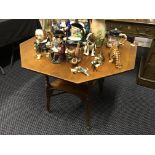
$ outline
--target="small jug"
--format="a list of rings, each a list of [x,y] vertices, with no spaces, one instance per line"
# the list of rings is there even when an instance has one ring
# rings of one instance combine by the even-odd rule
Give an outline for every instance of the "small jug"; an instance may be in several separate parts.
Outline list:
[[[123,45],[127,39],[127,35],[122,33],[121,34],[121,30],[120,32],[117,28],[114,29],[109,31],[107,35],[107,45],[110,49],[111,48],[113,43],[116,43],[114,44],[118,46],[116,47],[119,47],[119,45]]]

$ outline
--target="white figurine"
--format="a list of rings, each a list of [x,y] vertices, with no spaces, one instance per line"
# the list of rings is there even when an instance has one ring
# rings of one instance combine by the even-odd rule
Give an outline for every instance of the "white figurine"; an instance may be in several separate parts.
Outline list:
[[[34,48],[36,51],[37,55],[37,59],[40,59],[43,53],[46,52],[46,55],[49,51],[51,46],[51,42],[49,36],[47,36],[46,32],[45,32],[41,29],[36,29],[35,34],[36,39],[34,44]]]
[[[94,71],[95,69],[97,72],[97,68],[102,65],[105,59],[101,53],[99,54],[97,55],[99,56],[95,56],[94,59],[91,63]]]
[[[79,72],[85,74],[87,76],[89,76],[88,69],[87,67],[86,69],[80,66],[76,66],[78,67],[71,68],[71,72],[74,73],[78,73]]]
[[[85,55],[89,55],[91,51],[91,56],[95,56],[95,51],[96,47],[95,40],[93,33],[89,33],[87,36],[86,40],[86,44],[84,48],[84,53]]]

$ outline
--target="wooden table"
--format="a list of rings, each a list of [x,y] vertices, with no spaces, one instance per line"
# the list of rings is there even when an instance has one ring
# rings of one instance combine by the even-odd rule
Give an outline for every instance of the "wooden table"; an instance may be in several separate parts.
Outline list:
[[[107,30],[111,30],[112,29],[117,28],[127,35],[135,37],[145,37],[153,39],[152,44],[150,50],[147,54],[142,57],[140,67],[138,76],[137,80],[137,84],[139,84],[143,86],[146,86],[151,88],[155,88],[155,20],[145,19],[110,19],[112,20],[107,20],[105,21],[106,23]]]
[[[88,71],[90,75],[91,76],[85,76],[84,74],[80,73],[73,74],[70,70],[72,66],[72,65],[66,62],[62,62],[61,64],[52,64],[50,60],[46,57],[42,57],[42,59],[38,60],[36,58],[36,53],[33,47],[34,42],[34,38],[32,38],[20,44],[21,64],[22,67],[34,71],[47,75],[61,79],[74,83],[78,84],[98,79],[109,76],[127,71],[134,69],[135,64],[136,52],[137,47],[135,46],[136,47],[131,46],[129,42],[126,42],[125,45],[120,47],[121,57],[121,62],[124,66],[120,69],[115,68],[115,65],[108,62],[108,56],[109,48],[103,47],[102,49],[98,49],[103,51],[105,57],[105,61],[104,65],[99,67],[97,72],[93,70],[91,66],[91,62],[94,58],[90,56],[83,56],[83,58],[80,64],[79,65],[86,68],[86,67],[90,70]]]
[[[129,42],[126,42],[125,45],[120,47],[121,57],[121,62],[124,66],[120,69],[115,68],[115,65],[108,62],[108,56],[109,48],[104,47],[97,50],[103,52],[105,57],[105,61],[104,65],[99,67],[97,71],[93,71],[93,69],[91,66],[91,62],[94,58],[90,56],[83,56],[81,63],[79,65],[85,68],[88,67],[90,76],[87,76],[81,73],[72,74],[71,69],[72,65],[66,62],[62,62],[61,64],[52,64],[50,60],[50,59],[45,56],[43,57],[39,60],[36,59],[36,53],[34,49],[34,44],[35,38],[32,38],[28,40],[20,44],[21,64],[22,67],[40,73],[44,74],[46,78],[46,85],[47,105],[47,109],[50,113],[51,112],[50,107],[50,97],[53,96],[61,94],[65,92],[73,94],[77,96],[85,103],[86,107],[86,123],[87,127],[90,127],[90,106],[90,100],[88,104],[88,98],[90,87],[92,87],[95,82],[98,81],[99,86],[99,90],[102,91],[102,82],[103,78],[109,76],[113,75],[134,69],[135,64],[136,52],[137,47],[135,46],[131,46]],[[53,80],[50,84],[49,80],[49,76],[55,77],[56,79],[57,80]],[[64,91],[57,94],[53,94],[53,90],[59,90]]]

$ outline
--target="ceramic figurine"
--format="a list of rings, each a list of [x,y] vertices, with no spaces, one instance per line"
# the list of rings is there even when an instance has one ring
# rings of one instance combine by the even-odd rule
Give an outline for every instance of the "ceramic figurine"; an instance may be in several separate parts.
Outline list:
[[[85,28],[86,34],[87,36],[90,32],[90,20],[88,19],[86,23],[85,21],[84,28]]]
[[[71,59],[70,62],[72,65],[77,65],[81,60],[76,57],[75,57]]]
[[[69,37],[71,34],[70,30],[71,28],[70,20],[68,19],[65,21],[66,27],[65,26],[66,37]]]
[[[116,42],[112,42],[111,46],[113,47],[110,48],[109,59],[110,64],[111,63],[115,63],[116,68],[120,68],[119,69],[123,66],[122,65],[120,61],[120,52],[118,48],[118,46]]]
[[[74,38],[78,40],[81,40],[82,36],[82,32],[81,31],[78,27],[72,26],[71,31],[71,37],[69,39],[72,37],[74,40]]]
[[[102,46],[103,45],[106,34],[106,29],[105,20],[101,19],[92,19],[91,21],[90,19],[91,32],[94,34],[95,38],[96,47],[98,48]]]
[[[65,46],[63,42],[63,39],[64,35],[60,33],[61,34],[54,35],[57,36],[53,39],[53,43],[52,52],[53,52],[51,57],[52,61],[52,63],[56,64],[61,63],[62,60],[65,59]]]
[[[48,53],[51,47],[51,43],[50,38],[46,33],[46,32],[41,29],[36,29],[35,33],[35,37],[36,39],[34,44],[34,48],[36,51],[37,55],[37,59],[40,59],[41,57],[44,53],[44,52]]]
[[[121,33],[121,31],[120,31],[116,28],[112,30],[110,30],[107,34],[107,47],[111,48],[112,47],[112,43],[115,42],[118,48],[120,45],[123,45],[127,39],[127,38],[126,34]]]
[[[74,56],[74,50],[70,50],[67,46],[65,51],[66,57],[66,59],[69,63],[71,61]]]
[[[61,20],[61,23],[58,25],[60,25],[60,29],[59,30],[63,31],[65,33],[65,37],[67,37],[68,38],[71,34],[70,30],[71,28],[70,20],[68,19],[64,20]]]
[[[80,54],[81,48],[80,47],[80,43],[78,43],[75,49],[75,47],[72,47],[72,51],[70,47],[66,48],[65,54],[66,54],[67,61],[74,65],[77,65],[81,60]]]
[[[97,68],[102,65],[105,59],[103,55],[100,53],[101,54],[97,54],[99,55],[94,58],[95,59],[91,62],[93,69],[93,70],[97,71]]]
[[[46,47],[49,49],[47,50],[46,51],[46,57],[48,57],[49,58],[52,51],[51,48],[52,48],[53,34],[50,32],[46,32],[47,37],[49,41],[47,42]]]
[[[75,47],[74,56],[72,59],[71,62],[73,65],[77,65],[81,60],[80,55],[81,48],[80,50],[80,43],[78,43],[76,49]]]
[[[87,76],[89,76],[88,69],[86,69],[80,66],[76,66],[78,67],[71,68],[71,72],[74,73],[78,73],[79,72],[85,74]]]
[[[82,24],[77,22],[73,22],[75,23],[71,23],[71,26],[70,31],[71,35],[67,38],[66,42],[67,44],[71,44],[74,45],[72,44],[76,45],[78,42],[83,41],[85,34],[84,28]]]
[[[84,53],[85,55],[89,55],[91,52],[91,56],[95,56],[95,48],[96,50],[95,38],[93,34],[94,33],[89,33],[87,36],[86,40],[86,44],[84,48]]]
[[[52,22],[52,29],[51,30],[53,33],[54,35],[56,32],[56,31],[60,30],[61,26],[60,28],[61,21],[56,19],[53,19]]]
[[[74,53],[76,58],[80,59],[80,54],[81,48],[80,47],[80,43],[78,43],[76,49],[75,47],[75,52]]]

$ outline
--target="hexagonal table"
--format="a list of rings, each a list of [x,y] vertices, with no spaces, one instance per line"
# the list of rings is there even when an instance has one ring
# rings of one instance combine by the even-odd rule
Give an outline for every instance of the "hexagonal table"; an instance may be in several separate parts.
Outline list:
[[[90,76],[87,76],[81,73],[79,73],[73,74],[71,71],[72,65],[67,62],[63,62],[60,64],[52,64],[50,60],[50,59],[45,56],[44,56],[39,60],[36,59],[36,53],[34,49],[34,43],[35,39],[34,37],[20,44],[21,64],[22,67],[27,69],[41,73],[45,75],[46,83],[47,106],[47,109],[50,113],[50,97],[53,96],[61,94],[65,92],[73,94],[79,97],[80,97],[80,99],[86,103],[86,123],[87,127],[90,127],[90,105],[87,100],[88,100],[88,96],[90,88],[91,87],[93,86],[96,81],[98,82],[100,91],[102,91],[102,83],[105,77],[113,75],[134,69],[135,64],[136,52],[137,47],[135,46],[131,46],[129,42],[126,42],[123,47],[122,45],[120,48],[121,56],[121,62],[123,65],[121,69],[117,69],[114,64],[110,63],[109,64],[108,57],[109,48],[104,47],[97,50],[103,51],[105,59],[105,60],[104,64],[97,69],[97,71],[93,71],[93,69],[91,66],[91,62],[94,58],[90,56],[83,56],[82,60],[79,65],[85,68],[88,68],[88,73],[89,71]],[[52,83],[49,82],[49,76],[56,77],[57,79],[52,81]],[[57,90],[64,91],[57,94],[53,94],[53,90]]]
[[[67,62],[63,62],[60,64],[52,64],[50,60],[46,57],[45,56],[43,57],[39,60],[36,59],[36,53],[34,49],[34,45],[35,38],[32,38],[20,44],[21,64],[22,67],[34,71],[47,75],[51,76],[68,81],[74,83],[78,84],[89,81],[94,80],[113,75],[134,69],[135,64],[136,52],[136,46],[131,46],[129,42],[126,42],[124,46],[120,46],[121,58],[121,62],[124,66],[120,69],[116,69],[114,64],[108,62],[108,54],[109,48],[103,47],[103,52],[105,57],[105,61],[104,65],[99,67],[97,72],[93,70],[91,66],[91,62],[94,58],[90,56],[83,56],[83,58],[80,64],[79,65],[86,68],[86,66],[89,70],[88,71],[90,75],[91,76],[85,76],[84,74],[80,73],[73,74],[70,69],[73,66]]]

